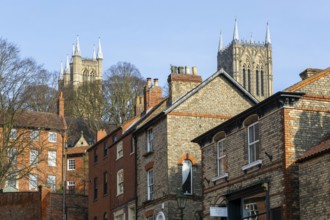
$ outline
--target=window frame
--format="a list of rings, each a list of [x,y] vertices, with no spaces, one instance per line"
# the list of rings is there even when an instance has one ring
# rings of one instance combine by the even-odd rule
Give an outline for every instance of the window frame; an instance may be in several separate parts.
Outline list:
[[[55,132],[48,132],[48,142],[53,143],[57,143],[57,133]]]
[[[76,170],[76,159],[68,159],[68,169],[67,170],[69,171]],[[70,165],[70,162],[74,162],[72,163]],[[71,167],[74,166],[74,168]]]
[[[117,160],[123,157],[124,152],[123,151],[123,142],[121,141],[119,142],[118,142],[116,146],[117,158],[116,157]]]
[[[108,155],[108,150],[106,142],[106,140],[103,144],[103,157],[107,157]]]
[[[68,194],[75,194],[76,189],[76,185],[75,181],[67,181],[67,186]]]
[[[225,145],[225,138],[218,140],[216,145],[217,149],[217,177],[219,177],[225,175],[227,170],[226,169],[226,157],[227,157]],[[222,154],[219,153],[222,152]],[[221,147],[221,151],[220,150]],[[221,165],[222,163],[222,167]],[[221,146],[220,145],[221,143]]]
[[[258,156],[260,149],[260,129],[259,122],[257,121],[248,126],[248,147],[248,164],[250,164],[259,160],[259,154]],[[250,137],[251,137],[250,133],[250,129],[253,129],[253,134],[252,132],[253,139],[251,142]],[[252,159],[253,155],[251,155],[251,148],[253,148],[254,157]],[[258,129],[256,133],[256,128]]]
[[[15,148],[12,148],[8,149],[8,155],[9,161],[13,164],[11,165],[16,165],[17,163],[17,149]]]
[[[55,167],[57,166],[57,159],[56,161],[57,157],[57,153],[56,150],[49,150],[48,153],[48,159],[47,157],[48,166]],[[55,154],[51,156],[50,153],[54,153]],[[56,157],[53,157],[54,156]]]
[[[39,151],[36,149],[30,149],[30,156],[29,161],[30,163],[28,164],[33,165],[37,165],[39,162],[39,157],[38,159],[39,155]]]
[[[108,193],[108,174],[109,173],[105,172],[103,174],[103,195],[107,195]]]
[[[154,147],[153,143],[154,137],[153,128],[149,128],[147,131],[147,152],[152,152],[154,151]]]
[[[154,178],[153,169],[149,169],[147,172],[147,200],[153,200],[154,190]]]
[[[97,179],[99,178],[95,177],[94,176],[94,180],[93,184],[94,182],[93,189],[93,196],[94,200],[97,200],[98,196],[98,190],[97,181],[98,183]]]
[[[10,132],[9,137],[12,141],[13,140],[17,139],[17,129],[11,129]]]
[[[118,171],[117,174],[117,196],[123,194],[124,192],[124,170],[122,169]]]
[[[34,190],[38,190],[38,175],[36,174],[29,174],[29,189],[30,191]]]
[[[40,131],[38,130],[30,130],[30,139],[33,141],[38,141],[40,138]]]
[[[56,176],[54,175],[48,175],[47,178],[47,184],[50,188],[52,192],[55,192],[56,190]],[[52,179],[54,180],[51,180]]]

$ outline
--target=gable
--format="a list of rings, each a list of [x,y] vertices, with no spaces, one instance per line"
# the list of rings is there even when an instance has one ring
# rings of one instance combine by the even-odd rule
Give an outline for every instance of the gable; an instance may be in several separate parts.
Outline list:
[[[234,84],[223,74],[219,74],[219,75],[215,77],[209,82],[195,93],[185,100],[173,110],[170,114],[189,113],[199,114],[202,116],[216,117],[217,116],[222,118],[227,119],[252,106],[255,104],[251,100],[247,95],[243,93],[241,89]]]

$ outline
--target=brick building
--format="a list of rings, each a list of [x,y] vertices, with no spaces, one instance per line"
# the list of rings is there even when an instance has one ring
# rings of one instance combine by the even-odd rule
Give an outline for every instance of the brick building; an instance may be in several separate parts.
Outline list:
[[[317,144],[329,134],[330,130],[330,69],[322,70],[308,69],[300,74],[303,80],[282,92],[279,92],[194,139],[194,142],[199,143],[202,151],[203,171],[203,191],[204,195],[203,206],[203,213],[204,219],[211,219],[221,212],[223,216],[227,210],[229,219],[255,218],[262,219],[299,219],[301,214],[300,209],[305,204],[300,204],[299,193],[303,194],[304,190],[310,191],[313,186],[307,186],[305,182],[299,192],[299,167],[296,160],[307,151]],[[302,184],[306,177],[301,176]]]
[[[42,112],[21,112],[14,115],[9,112],[2,112],[1,143],[3,144],[2,149],[8,148],[8,167],[3,166],[3,170],[8,169],[8,174],[5,178],[5,185],[2,186],[4,191],[34,191],[38,189],[38,185],[50,185],[52,192],[61,189],[63,172],[62,168],[63,156],[62,158],[67,125],[64,118],[64,103],[62,93],[60,92],[58,114]],[[8,120],[9,116],[13,117]]]
[[[168,76],[169,90],[169,97],[164,100],[138,124],[133,134],[136,143],[137,163],[137,219],[178,219],[180,214],[176,200],[177,193],[183,191],[188,199],[183,219],[193,219],[195,214],[202,209],[202,197],[201,158],[200,149],[197,144],[191,143],[191,139],[244,110],[256,104],[257,100],[250,95],[243,87],[222,70],[217,72],[203,82],[195,67],[191,75],[189,68],[179,67],[179,74],[176,67],[172,67],[172,73]],[[146,95],[155,94],[154,87],[149,79],[145,94],[146,100],[150,99]]]

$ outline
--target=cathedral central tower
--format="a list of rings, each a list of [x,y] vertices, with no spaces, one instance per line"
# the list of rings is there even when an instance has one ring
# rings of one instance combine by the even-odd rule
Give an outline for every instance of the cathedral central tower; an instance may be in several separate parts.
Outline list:
[[[263,43],[251,41],[244,41],[239,39],[237,20],[235,19],[233,39],[231,43],[227,47],[223,47],[221,34],[220,33],[219,47],[217,57],[217,70],[223,69],[238,82],[249,92],[260,101],[272,95],[273,93],[273,85],[272,62],[272,48],[268,23],[267,24],[265,42]]]

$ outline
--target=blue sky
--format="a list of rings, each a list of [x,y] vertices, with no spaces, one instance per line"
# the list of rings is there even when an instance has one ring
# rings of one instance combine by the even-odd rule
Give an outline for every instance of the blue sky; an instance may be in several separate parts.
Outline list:
[[[330,2],[326,0],[305,1],[291,0],[279,0],[275,1],[259,0],[246,1],[196,0],[117,0],[97,0],[91,1],[79,0],[59,0],[55,1],[35,0],[24,1],[10,0],[0,0],[0,36],[19,46],[23,57],[32,57],[50,71],[59,71],[61,61],[65,62],[66,54],[71,55],[72,45],[79,34],[83,57],[92,57],[93,47],[101,36],[102,47],[104,56],[104,70],[119,61],[125,61],[133,63],[140,71],[143,77],[159,78],[161,86],[165,84],[170,70],[170,65],[185,66],[197,66],[199,73],[205,79],[216,71],[216,58],[220,30],[223,35],[224,46],[232,40],[235,16],[238,21],[239,34],[241,39],[250,39],[251,32],[255,41],[264,41],[267,21],[269,21],[273,50],[274,91],[281,90],[299,81],[299,73],[308,67],[319,68],[326,68],[330,66],[330,13]]]

